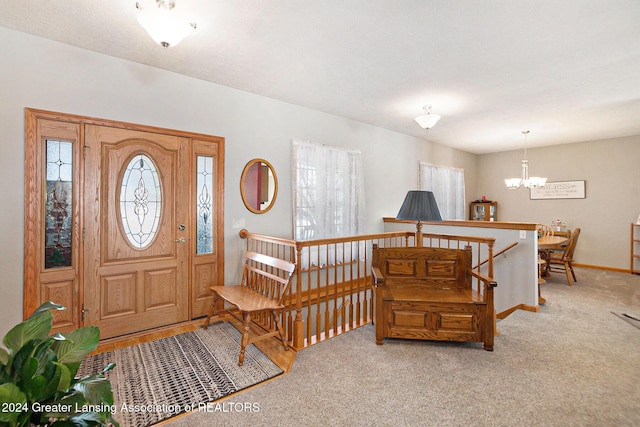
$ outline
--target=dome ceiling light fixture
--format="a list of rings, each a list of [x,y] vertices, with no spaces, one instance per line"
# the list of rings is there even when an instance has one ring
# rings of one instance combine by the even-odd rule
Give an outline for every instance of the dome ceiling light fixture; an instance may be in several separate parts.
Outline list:
[[[421,127],[425,129],[429,129],[433,127],[439,120],[440,116],[435,114],[431,114],[431,105],[425,105],[423,108],[426,113],[419,116],[414,119]]]
[[[521,173],[521,178],[513,178],[505,179],[505,183],[508,189],[517,189],[521,186],[531,189],[532,188],[542,188],[546,184],[547,178],[537,177],[529,177],[528,167],[527,152],[526,154],[527,146],[527,136],[531,131],[526,130],[521,132],[524,136],[524,160],[522,160]]]
[[[188,17],[180,10],[176,10],[176,0],[140,0],[136,2],[137,14],[137,19],[139,23],[156,43],[166,48],[175,46],[196,29],[196,23],[190,21]]]

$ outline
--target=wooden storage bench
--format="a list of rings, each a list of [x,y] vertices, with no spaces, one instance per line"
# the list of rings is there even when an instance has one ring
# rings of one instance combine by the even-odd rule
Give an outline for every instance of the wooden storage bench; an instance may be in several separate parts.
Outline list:
[[[495,328],[495,318],[493,300],[493,290],[497,283],[491,279],[472,271],[472,248],[457,249],[422,247],[407,247],[379,248],[374,246],[372,261],[372,283],[374,291],[374,319],[377,344],[382,345],[385,338],[483,342],[485,350],[493,351]],[[477,285],[475,290],[472,285],[474,280]]]

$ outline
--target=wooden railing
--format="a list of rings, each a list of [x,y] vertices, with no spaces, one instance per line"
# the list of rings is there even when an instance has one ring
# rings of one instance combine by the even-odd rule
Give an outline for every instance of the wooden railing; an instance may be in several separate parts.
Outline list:
[[[371,322],[373,302],[370,285],[371,257],[374,244],[381,247],[415,246],[415,233],[403,231],[328,239],[298,241],[251,233],[243,229],[239,235],[246,240],[246,249],[296,262],[295,278],[290,293],[285,298],[286,309],[283,314],[282,323],[293,349],[301,349]],[[462,249],[471,245],[477,272],[486,269],[482,274],[493,278],[493,247],[495,239],[478,237],[434,234],[423,234],[423,246]],[[478,279],[473,285],[478,292],[485,292]]]

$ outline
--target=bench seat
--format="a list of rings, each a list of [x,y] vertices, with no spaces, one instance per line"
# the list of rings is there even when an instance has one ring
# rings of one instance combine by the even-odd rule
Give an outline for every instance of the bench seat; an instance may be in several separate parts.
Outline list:
[[[494,281],[471,270],[472,251],[470,247],[463,250],[443,248],[374,248],[372,263],[374,306],[374,320],[376,332],[376,343],[382,345],[384,338],[393,338],[483,342],[485,350],[493,350],[495,327],[495,317],[493,303],[493,288],[497,285]],[[479,291],[472,286],[473,277],[480,282]]]

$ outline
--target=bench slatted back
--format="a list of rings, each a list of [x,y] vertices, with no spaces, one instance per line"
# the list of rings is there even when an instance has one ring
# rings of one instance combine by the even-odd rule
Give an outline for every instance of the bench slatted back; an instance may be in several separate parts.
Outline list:
[[[295,269],[295,264],[291,262],[256,252],[248,251],[246,254],[242,280],[242,285],[246,286],[259,294],[264,296],[281,304],[284,297],[289,290],[291,283],[293,273]]]

